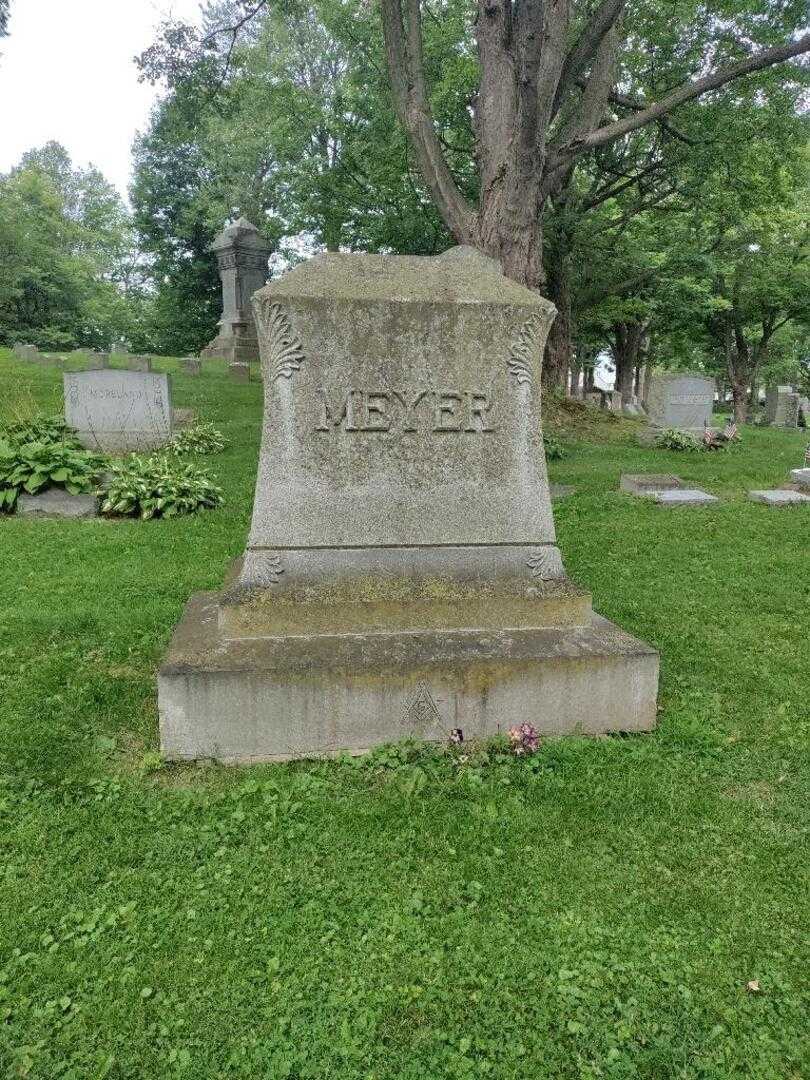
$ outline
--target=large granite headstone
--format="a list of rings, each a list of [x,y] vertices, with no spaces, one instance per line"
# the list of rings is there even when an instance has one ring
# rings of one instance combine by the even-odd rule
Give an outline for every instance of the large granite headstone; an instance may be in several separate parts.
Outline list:
[[[699,374],[676,372],[651,374],[648,384],[646,406],[651,428],[660,430],[674,428],[702,436],[706,428],[710,426],[716,388],[715,380]]]
[[[768,388],[766,399],[766,421],[771,426],[786,428],[794,428],[798,426],[799,416],[800,396],[794,392],[793,387],[780,385]]]
[[[211,249],[216,255],[222,284],[223,311],[216,338],[200,353],[203,358],[223,358],[231,363],[246,362],[258,359],[259,352],[255,321],[251,305],[251,296],[264,285],[268,275],[268,261],[272,248],[260,235],[256,227],[243,217],[225,229],[215,240]]]
[[[172,438],[171,403],[168,376],[164,374],[142,373],[111,369],[65,372],[63,377],[66,423],[77,430],[78,438],[85,447],[107,452],[152,450],[166,445]]]
[[[242,762],[356,751],[407,737],[442,740],[460,726],[466,736],[489,736],[525,721],[544,733],[648,730],[655,724],[658,660],[656,652],[593,613],[590,594],[567,579],[556,541],[540,424],[540,362],[554,307],[539,295],[503,277],[496,263],[465,247],[437,258],[328,254],[297,267],[260,291],[254,300],[261,344],[265,400],[263,431],[252,524],[245,554],[224,593],[199,593],[190,601],[158,677],[162,751],[170,759],[214,758]]]

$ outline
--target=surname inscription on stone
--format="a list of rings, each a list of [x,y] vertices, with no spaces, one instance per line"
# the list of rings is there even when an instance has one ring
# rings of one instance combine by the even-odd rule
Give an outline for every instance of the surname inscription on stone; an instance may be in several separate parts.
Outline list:
[[[67,372],[63,375],[66,423],[76,429],[82,446],[107,452],[155,449],[167,444],[172,436],[171,406],[169,380],[166,374],[132,372],[112,369]]]
[[[540,425],[540,362],[554,307],[536,293],[503,277],[497,264],[466,247],[436,258],[330,254],[311,259],[259,291],[254,301],[262,357],[264,420],[252,524],[244,557],[224,592],[192,597],[158,678],[162,748],[167,757],[251,761],[352,751],[407,737],[442,739],[453,727],[484,737],[525,721],[546,732],[645,730],[654,726],[658,663],[656,652],[592,613],[590,594],[567,578],[556,540]]]
[[[676,372],[662,373],[656,372],[650,376],[647,393],[647,412],[650,424],[655,429],[677,428],[700,436],[710,424],[716,387],[715,380],[698,374]]]

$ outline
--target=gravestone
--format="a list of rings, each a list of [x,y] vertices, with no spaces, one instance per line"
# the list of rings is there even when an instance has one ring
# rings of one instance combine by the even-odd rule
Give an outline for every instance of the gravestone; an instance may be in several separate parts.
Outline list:
[[[121,342],[114,342],[110,350],[110,354],[114,356],[129,356],[130,352],[129,347],[125,344]]]
[[[810,468],[807,467],[791,470],[791,480],[803,491],[810,491]]]
[[[86,357],[86,370],[102,370],[110,368],[110,359],[109,354],[101,352],[87,352],[83,354],[74,353],[73,356],[82,356]]]
[[[170,389],[167,375],[107,369],[64,373],[65,419],[69,426],[76,429],[78,438],[84,447],[108,452],[152,450],[165,445],[171,440],[172,432]]]
[[[248,363],[234,362],[228,364],[228,375],[233,381],[242,382],[250,382],[250,368]]]
[[[148,372],[152,371],[151,356],[131,355],[126,358],[126,369],[131,371],[142,372]]]
[[[184,373],[193,376],[200,376],[202,368],[202,363],[200,359],[195,357],[185,357],[182,362],[182,369]]]
[[[780,507],[796,505],[810,505],[810,495],[791,489],[777,489],[775,490],[754,490],[748,492],[748,498],[752,501],[762,503],[772,507]]]
[[[620,474],[620,490],[627,493],[643,497],[652,495],[660,491],[683,489],[683,483],[679,477],[671,474]]]
[[[774,386],[767,389],[766,404],[766,422],[771,426],[786,428],[797,428],[799,418],[799,395],[793,391],[792,386]]]
[[[652,499],[660,505],[670,507],[711,505],[719,502],[717,497],[698,489],[684,487],[683,481],[677,476],[670,474],[620,474],[620,490],[636,496]]]
[[[646,405],[650,426],[654,431],[672,428],[689,432],[700,437],[710,425],[716,388],[714,380],[695,373],[670,372],[666,373],[655,373],[650,377],[647,392]]]
[[[39,359],[39,353],[36,346],[22,343],[15,343],[13,347],[13,354],[16,359],[27,360],[33,360],[35,361]]]
[[[556,542],[540,424],[540,358],[555,308],[538,294],[502,276],[498,265],[468,247],[433,258],[328,253],[299,266],[260,291],[254,300],[262,349],[264,420],[252,524],[245,554],[224,592],[192,596],[160,671],[158,685],[162,752],[170,759],[214,758],[239,763],[356,751],[408,737],[443,741],[458,726],[469,736],[490,736],[524,721],[547,733],[649,730],[655,724],[658,660],[656,652],[593,613],[590,594],[567,579]]]
[[[259,353],[255,321],[251,305],[251,296],[264,285],[268,275],[268,261],[272,248],[260,235],[256,227],[243,217],[220,233],[210,248],[216,255],[222,286],[223,311],[216,338],[200,353],[203,358],[222,358],[232,362],[247,362],[258,359]]]

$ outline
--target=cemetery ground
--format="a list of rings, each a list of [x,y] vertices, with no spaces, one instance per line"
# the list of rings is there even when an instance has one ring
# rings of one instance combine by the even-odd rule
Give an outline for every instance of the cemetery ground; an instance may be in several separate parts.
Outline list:
[[[806,811],[810,701],[810,511],[776,510],[746,501],[746,490],[781,486],[801,460],[806,434],[744,428],[742,444],[726,452],[677,454],[635,446],[636,422],[558,412],[565,459],[550,464],[551,480],[577,487],[554,507],[560,545],[571,577],[592,589],[596,609],[662,652],[659,729],[648,736],[545,740],[536,755],[514,759],[504,747],[384,748],[364,758],[248,768],[162,765],[158,756],[155,670],[190,593],[220,587],[228,562],[242,552],[250,520],[260,427],[261,383],[232,383],[215,363],[193,379],[168,359],[154,365],[173,374],[174,405],[194,407],[229,437],[225,453],[203,460],[226,492],[223,509],[161,522],[0,520],[0,844],[0,1067],[2,1075],[51,1080],[187,1076],[197,1078],[651,1078],[796,1078],[807,1074],[802,1049],[806,1018]],[[617,491],[620,472],[672,472],[723,499],[711,509],[665,509]],[[0,402],[36,401],[49,414],[61,410],[61,373],[11,360],[0,353]]]

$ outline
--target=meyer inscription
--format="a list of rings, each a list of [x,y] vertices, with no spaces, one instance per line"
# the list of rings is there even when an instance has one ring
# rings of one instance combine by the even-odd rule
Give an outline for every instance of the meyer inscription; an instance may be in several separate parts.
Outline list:
[[[490,433],[496,430],[490,415],[493,408],[489,395],[476,390],[462,391],[454,389],[392,390],[351,389],[336,398],[324,388],[317,388],[318,410],[315,431],[326,432],[341,430],[348,432],[404,432],[429,431],[439,433]]]

